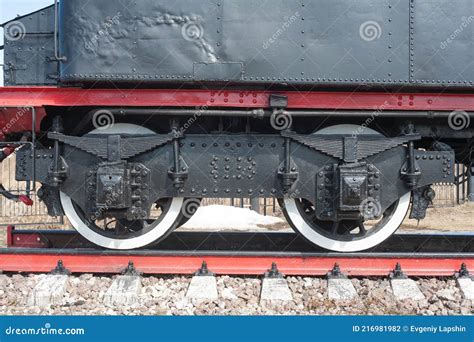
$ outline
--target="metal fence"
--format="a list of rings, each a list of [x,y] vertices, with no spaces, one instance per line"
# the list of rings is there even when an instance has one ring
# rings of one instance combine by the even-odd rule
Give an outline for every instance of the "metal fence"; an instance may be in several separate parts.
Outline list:
[[[39,200],[34,191],[32,191],[31,196],[34,201],[34,205],[30,207],[0,197],[0,226],[10,225],[25,226],[36,226],[40,225],[46,228],[64,227],[67,224],[62,217],[51,217],[47,215],[47,210],[44,204]],[[462,165],[457,165],[455,170],[456,176],[456,184],[436,184],[434,188],[437,194],[436,198],[433,204],[434,207],[449,207],[465,203],[467,199],[468,180],[466,167]],[[1,164],[0,171],[0,179],[5,187],[15,193],[25,192],[25,183],[16,182],[14,178],[15,160],[14,156],[11,156]],[[244,208],[255,208],[257,204],[248,198],[232,198],[228,199],[205,199],[201,205],[227,205]],[[262,198],[258,203],[259,213],[263,215],[277,216],[281,216],[281,210],[276,199],[272,198]]]
[[[244,208],[248,208],[253,209],[262,214],[266,216],[277,216],[281,214],[281,211],[278,202],[275,198],[262,198],[258,200],[258,210],[256,210],[256,206],[252,199],[248,198],[223,198],[221,199],[207,199],[203,200],[202,205],[224,205],[237,207]]]
[[[467,167],[462,164],[456,164],[455,169],[455,184],[435,184],[433,187],[436,192],[436,197],[433,204],[434,207],[450,207],[462,204],[468,201],[468,171]]]
[[[5,198],[0,196],[0,226],[10,225],[25,226],[35,226],[42,225],[50,227],[64,224],[63,223],[63,217],[50,217],[47,213],[47,208],[38,198],[35,191],[31,190],[30,195],[34,202],[33,206],[27,206],[23,204],[8,200]],[[0,179],[5,188],[15,194],[25,193],[26,186],[25,182],[19,182],[15,181],[15,156],[12,155],[0,164]],[[37,184],[36,189],[40,186]]]

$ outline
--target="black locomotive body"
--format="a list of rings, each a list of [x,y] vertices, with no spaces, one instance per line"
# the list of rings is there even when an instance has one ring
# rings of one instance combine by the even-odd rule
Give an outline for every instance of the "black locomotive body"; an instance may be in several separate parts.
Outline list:
[[[199,108],[165,107],[49,107],[41,129],[49,132],[37,146],[38,159],[27,145],[18,151],[17,180],[42,182],[41,196],[52,215],[66,214],[79,233],[100,246],[119,249],[141,248],[159,240],[188,220],[203,197],[277,197],[290,224],[311,242],[341,252],[365,250],[378,244],[395,232],[409,211],[412,218],[422,219],[435,195],[431,184],[455,182],[454,171],[456,162],[472,168],[474,130],[471,124],[472,111],[461,109],[435,112],[386,110],[383,106],[364,110],[312,109],[289,110],[288,98],[281,91],[373,91],[394,94],[409,92],[463,93],[469,96],[473,93],[474,71],[474,2],[470,0],[388,0],[310,0],[261,2],[254,0],[120,0],[63,0],[52,6],[5,24],[5,85],[77,87],[97,89],[164,88],[256,91],[266,89],[270,94],[266,108],[215,108],[211,102]],[[101,126],[100,118],[110,121]]]
[[[472,36],[473,4],[472,0],[394,1],[368,0],[355,1],[341,0],[294,1],[278,0],[263,3],[255,0],[182,0],[170,2],[165,0],[115,1],[92,0],[85,3],[79,0],[65,0],[59,5],[56,30],[54,6],[15,21],[25,25],[27,40],[6,40],[6,84],[51,84],[53,79],[62,84],[94,84],[111,81],[122,83],[150,84],[179,83],[231,83],[256,86],[270,84],[359,87],[365,85],[383,89],[405,86],[416,88],[472,88],[474,80],[474,49]],[[54,51],[54,31],[59,40],[55,57]],[[27,63],[34,56],[43,63]]]

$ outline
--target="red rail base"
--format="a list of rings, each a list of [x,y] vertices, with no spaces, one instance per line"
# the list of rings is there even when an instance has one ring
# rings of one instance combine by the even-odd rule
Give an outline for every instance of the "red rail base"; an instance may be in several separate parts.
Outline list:
[[[69,271],[76,273],[116,274],[122,272],[131,261],[137,270],[144,274],[160,274],[165,275],[178,274],[187,275],[195,273],[205,261],[212,272],[221,275],[263,275],[271,267],[272,263],[276,263],[279,271],[286,275],[297,276],[324,276],[338,263],[342,272],[351,276],[388,276],[399,263],[407,276],[452,276],[460,270],[462,263],[469,269],[474,269],[474,254],[468,253],[443,256],[439,254],[406,254],[396,255],[392,253],[358,254],[325,254],[289,253],[289,255],[274,255],[270,252],[254,253],[190,251],[144,251],[122,252],[96,250],[88,248],[71,249],[57,248],[48,248],[46,233],[30,231],[22,233],[9,226],[7,230],[7,248],[0,249],[0,270],[4,272],[47,273],[54,269],[60,260]]]
[[[333,268],[336,263],[340,265],[341,271],[351,276],[388,276],[398,262],[407,276],[453,276],[460,268],[463,263],[470,269],[474,269],[474,259],[458,258],[404,258],[382,257],[314,257],[303,258],[299,257],[247,256],[222,256],[210,255],[188,256],[144,256],[83,254],[71,255],[59,253],[55,254],[43,254],[23,252],[14,249],[10,252],[3,251],[0,257],[0,269],[4,272],[47,273],[56,267],[58,261],[62,260],[65,267],[73,273],[117,274],[125,269],[131,261],[137,270],[145,274],[160,274],[167,275],[176,274],[185,275],[192,274],[198,270],[204,260],[211,271],[219,275],[263,275],[274,262],[283,274],[290,276],[324,276]]]

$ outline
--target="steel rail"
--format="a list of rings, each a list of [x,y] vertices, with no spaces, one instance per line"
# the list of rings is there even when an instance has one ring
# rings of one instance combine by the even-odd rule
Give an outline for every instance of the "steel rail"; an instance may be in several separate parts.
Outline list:
[[[138,271],[148,274],[194,274],[205,260],[211,271],[217,274],[236,275],[261,275],[269,269],[272,263],[276,263],[280,271],[287,275],[320,276],[327,274],[337,263],[343,272],[353,276],[387,276],[399,263],[406,274],[412,276],[453,276],[464,264],[469,269],[474,269],[474,235],[469,234],[429,235],[397,234],[378,247],[367,252],[345,254],[329,252],[316,248],[295,234],[289,233],[219,233],[185,232],[173,233],[168,238],[152,249],[133,251],[113,251],[93,248],[72,231],[53,232],[49,231],[16,231],[11,226],[8,230],[8,248],[0,249],[0,270],[7,272],[43,273],[51,271],[60,259],[72,273],[120,273],[132,261]],[[409,251],[413,246],[418,249]]]
[[[327,255],[328,251],[313,245],[302,237],[294,233],[264,232],[187,232],[183,231],[173,233],[154,247],[142,250],[122,253],[149,253],[166,251],[197,252],[210,251],[221,252],[234,251],[256,253],[263,251],[273,253],[299,253]],[[368,251],[372,253],[403,253],[407,254],[420,253],[439,253],[443,254],[474,253],[474,234],[453,233],[447,234],[403,234],[394,235],[378,246]],[[64,231],[40,230],[18,230],[11,226],[7,230],[7,240],[9,248],[31,248],[59,250],[72,250],[76,249],[97,251],[97,247],[73,230]],[[106,253],[111,252],[99,248],[100,253]]]

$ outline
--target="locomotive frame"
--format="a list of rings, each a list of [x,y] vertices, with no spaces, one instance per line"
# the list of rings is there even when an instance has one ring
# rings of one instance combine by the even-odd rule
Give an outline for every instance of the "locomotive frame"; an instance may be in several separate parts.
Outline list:
[[[281,14],[272,12],[263,25],[266,30],[252,38],[244,48],[235,47],[248,30],[242,17],[249,8],[224,1],[189,2],[192,16],[175,14],[166,2],[144,0],[120,16],[121,26],[111,19],[104,40],[93,36],[104,10],[114,11],[122,5],[91,0],[86,7],[95,14],[87,16],[77,0],[66,0],[3,25],[9,35],[14,24],[27,31],[10,37],[5,43],[5,81],[14,87],[0,88],[3,158],[13,151],[17,154],[16,179],[27,183],[25,194],[15,195],[1,187],[0,194],[28,205],[31,184],[42,183],[38,194],[52,216],[66,215],[81,234],[101,247],[116,249],[135,249],[157,243],[190,218],[203,197],[277,197],[291,226],[312,243],[333,251],[350,252],[373,248],[394,233],[407,214],[420,221],[435,196],[432,183],[455,183],[455,162],[469,166],[469,198],[474,200],[474,130],[470,123],[474,113],[471,72],[455,73],[433,54],[434,66],[417,64],[435,43],[426,32],[434,23],[426,14],[432,6],[408,1],[385,7],[371,0],[365,0],[361,5],[372,9],[390,31],[368,53],[349,37],[340,40],[347,28],[340,27],[323,40],[315,39],[312,26],[324,21],[315,2],[278,3],[283,14],[298,7],[304,14],[291,29],[286,27],[263,60],[251,58],[252,45],[266,34]],[[361,68],[346,60],[335,77],[317,77],[303,57],[295,68],[281,71],[274,67],[288,62],[293,53],[321,52],[321,63],[332,63],[325,53],[333,53],[346,44],[366,58]],[[470,40],[460,39],[449,52],[441,51],[441,59],[451,56],[456,63],[469,57]],[[397,43],[405,53],[396,60],[392,45]],[[297,35],[301,50],[287,50]],[[171,51],[177,60],[164,58],[163,51]],[[117,53],[129,45],[131,55]],[[218,15],[217,20],[206,9],[213,7]],[[163,42],[158,52],[150,42]],[[326,5],[330,11],[345,2]],[[146,10],[158,15],[151,22]],[[407,18],[409,26],[395,28]],[[151,214],[156,208],[161,213],[156,218]],[[91,44],[101,49],[91,53]],[[38,63],[24,63],[30,57]],[[358,10],[361,20],[368,16]],[[154,65],[155,58],[166,63]],[[452,26],[440,27],[444,33]]]

